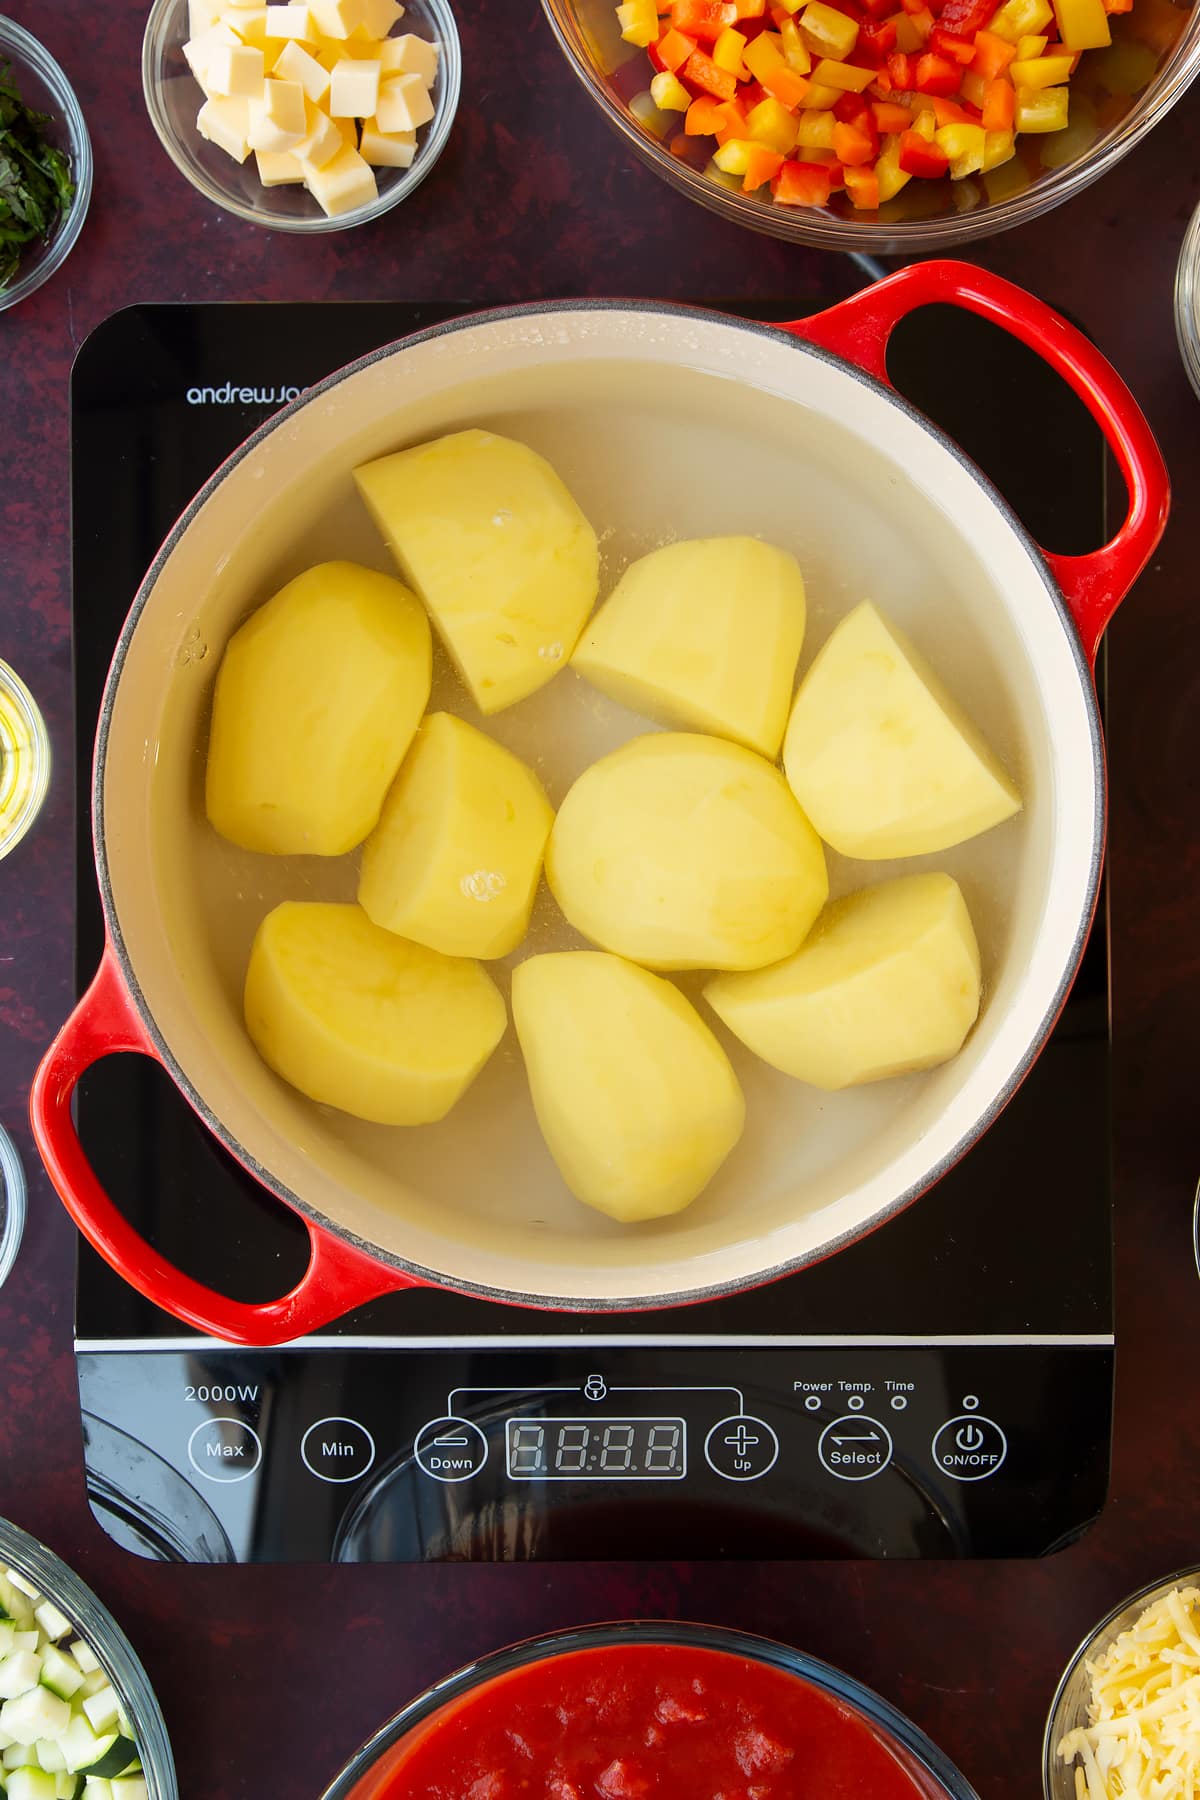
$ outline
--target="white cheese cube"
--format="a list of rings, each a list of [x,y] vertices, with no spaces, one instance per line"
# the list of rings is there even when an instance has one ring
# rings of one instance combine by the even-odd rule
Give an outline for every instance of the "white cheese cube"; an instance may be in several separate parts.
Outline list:
[[[268,4],[266,8],[267,18],[267,33],[272,38],[293,40],[308,38],[311,28],[308,4]]]
[[[261,4],[261,0],[224,0],[224,11],[229,12],[235,12],[255,9]]]
[[[192,37],[183,45],[183,53],[196,79],[207,92],[207,72],[209,63],[220,48],[237,48],[241,44],[235,32],[226,24],[218,23],[212,27]]]
[[[356,151],[347,145],[321,169],[307,168],[306,181],[309,191],[329,216],[340,215],[357,209],[374,200],[378,192],[373,170]]]
[[[306,99],[302,87],[297,83],[281,80],[271,80],[265,84],[261,101],[251,103],[248,138],[251,149],[277,154],[294,149],[307,135]]]
[[[256,151],[255,156],[259,178],[263,186],[268,188],[280,185],[303,182],[305,178],[304,168],[293,150],[279,153]]]
[[[329,105],[330,116],[337,118],[366,118],[374,115],[379,96],[381,76],[381,68],[378,59],[369,60],[345,58],[336,64],[332,72]]]
[[[363,21],[363,0],[307,0],[311,20],[316,29],[325,36],[336,39],[346,39]]]
[[[300,163],[322,169],[347,143],[341,128],[343,121],[335,121],[319,107],[308,101],[306,107],[307,130],[304,139],[294,147],[293,154]],[[356,138],[351,142],[351,147],[356,147]]]
[[[385,80],[380,86],[377,104],[374,110],[379,129],[386,133],[415,129],[433,119],[434,108],[427,88],[417,74],[402,74]]]
[[[331,79],[329,72],[320,62],[298,43],[288,42],[275,61],[274,75],[298,83],[303,89],[308,99],[318,105],[323,102],[330,89]]]
[[[381,50],[381,60],[388,74],[411,73],[419,75],[427,88],[431,87],[436,77],[438,62],[438,46],[412,34],[388,40]]]
[[[209,98],[200,110],[196,123],[200,135],[240,163],[244,162],[249,154],[249,102],[241,98]]]
[[[240,45],[236,47],[225,45],[218,46],[207,63],[205,85],[210,97],[258,99],[261,95],[265,80],[265,64],[262,50]]]
[[[404,131],[389,134],[380,131],[376,120],[372,118],[364,121],[361,138],[360,153],[365,161],[372,166],[408,168],[414,160],[416,145],[416,131]]]
[[[213,27],[217,24],[226,5],[226,0],[189,0],[189,38],[194,38]]]
[[[243,43],[264,52],[267,50],[268,38],[265,5],[259,5],[253,9],[227,15],[225,22],[231,25]]]
[[[362,22],[362,28],[372,37],[379,40],[386,39],[395,24],[403,17],[405,7],[396,0],[364,0]]]

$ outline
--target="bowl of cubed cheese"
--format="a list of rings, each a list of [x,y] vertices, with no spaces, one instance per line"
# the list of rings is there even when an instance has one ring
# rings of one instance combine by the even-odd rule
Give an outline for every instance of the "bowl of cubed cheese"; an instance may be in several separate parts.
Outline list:
[[[9,1521],[0,1520],[0,1781],[8,1800],[178,1800],[178,1784],[165,1725],[147,1675],[126,1636],[92,1591],[50,1550]]]
[[[433,169],[450,133],[461,90],[461,50],[453,15],[445,0],[289,0],[283,4],[257,4],[255,0],[154,0],[143,41],[143,87],[151,122],[174,164],[193,186],[222,210],[250,223],[291,232],[325,232],[369,222],[407,198]]]

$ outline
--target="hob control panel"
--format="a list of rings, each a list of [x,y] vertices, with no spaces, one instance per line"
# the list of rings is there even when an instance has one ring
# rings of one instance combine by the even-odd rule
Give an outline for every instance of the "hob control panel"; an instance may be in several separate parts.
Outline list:
[[[1041,1339],[914,1344],[610,1345],[598,1339],[474,1349],[314,1341],[275,1351],[245,1351],[198,1342],[196,1348],[81,1349],[78,1359],[91,1505],[110,1535],[142,1555],[199,1560],[275,1561],[554,1560],[645,1557],[990,1556],[1042,1554],[1076,1538],[1101,1509],[1106,1491],[1112,1347],[1108,1340]]]

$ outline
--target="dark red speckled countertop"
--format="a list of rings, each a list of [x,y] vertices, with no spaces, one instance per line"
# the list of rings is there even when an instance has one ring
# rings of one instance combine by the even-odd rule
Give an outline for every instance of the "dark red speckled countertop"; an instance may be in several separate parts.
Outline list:
[[[1189,1251],[1191,1191],[1200,1166],[1196,1097],[1200,972],[1196,924],[1200,886],[1200,411],[1176,356],[1170,297],[1179,241],[1200,193],[1200,95],[1193,94],[1117,170],[1066,208],[966,253],[1078,317],[1125,375],[1150,417],[1172,468],[1177,508],[1159,556],[1110,633],[1116,1203],[1120,1353],[1112,1498],[1101,1521],[1079,1546],[1043,1563],[508,1567],[214,1569],[140,1564],[110,1546],[85,1507],[71,1345],[72,1229],[34,1165],[24,1114],[33,1067],[70,1004],[72,903],[68,754],[60,753],[50,802],[33,835],[0,869],[0,1112],[31,1168],[31,1216],[22,1257],[0,1297],[0,1512],[33,1530],[73,1563],[118,1613],[158,1685],[176,1748],[184,1797],[314,1796],[350,1750],[404,1698],[474,1654],[533,1631],[606,1616],[681,1614],[784,1637],[842,1665],[903,1707],[946,1748],[988,1800],[1033,1800],[1045,1709],[1064,1658],[1090,1621],[1129,1588],[1200,1556],[1200,1428],[1194,1388],[1200,1363],[1200,1297]],[[260,233],[219,215],[171,170],[142,111],[138,69],[145,5],[131,0],[8,0],[7,12],[38,34],[69,71],[89,121],[97,159],[96,195],[81,243],[57,279],[0,320],[0,650],[37,692],[57,746],[69,744],[68,374],[74,350],[105,315],[136,300],[470,298],[485,304],[567,294],[791,298],[801,314],[858,285],[838,259],[757,238],[711,220],[630,161],[584,101],[533,0],[470,0],[460,5],[467,78],[457,129],[437,173],[397,215],[363,231],[306,242]],[[1062,1394],[1062,1433],[1071,1433],[1071,1394]]]

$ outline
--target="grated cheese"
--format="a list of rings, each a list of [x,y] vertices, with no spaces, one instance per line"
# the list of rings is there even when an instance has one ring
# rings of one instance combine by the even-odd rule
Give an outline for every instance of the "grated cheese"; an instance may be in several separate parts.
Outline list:
[[[1069,1732],[1056,1748],[1065,1763],[1075,1763],[1075,1800],[1200,1800],[1200,1588],[1176,1589],[1147,1608],[1130,1628],[1120,1633],[1097,1660],[1086,1665],[1092,1683],[1087,1725]]]

